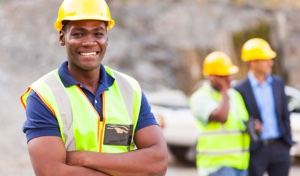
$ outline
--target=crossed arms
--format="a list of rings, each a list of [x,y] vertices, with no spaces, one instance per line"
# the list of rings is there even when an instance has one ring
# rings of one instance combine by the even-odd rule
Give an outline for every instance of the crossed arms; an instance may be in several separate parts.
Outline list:
[[[82,151],[66,152],[65,146],[60,137],[50,136],[39,137],[33,139],[28,142],[28,147],[29,153],[36,176],[61,175],[70,175],[75,176],[79,175],[92,176],[105,176],[109,175],[136,176],[134,175],[143,176],[153,175],[158,176],[165,175],[167,169],[168,157],[167,147],[163,136],[160,127],[156,125],[152,125],[139,130],[135,134],[134,140],[138,149],[130,152],[117,154]]]

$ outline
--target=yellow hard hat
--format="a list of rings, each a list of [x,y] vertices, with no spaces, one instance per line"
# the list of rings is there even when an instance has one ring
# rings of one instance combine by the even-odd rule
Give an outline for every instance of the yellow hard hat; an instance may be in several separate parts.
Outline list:
[[[226,76],[237,73],[239,69],[237,66],[233,65],[231,60],[229,57],[229,56],[222,52],[218,51],[215,51],[206,56],[205,60],[204,58],[203,69],[203,74],[206,75],[211,75]]]
[[[262,60],[268,60],[272,59],[276,57],[276,52],[272,50],[268,42],[260,38],[254,38],[249,40],[243,45],[241,53],[241,57],[243,61]]]
[[[111,29],[114,25],[115,23],[113,19],[111,17],[109,8],[105,0],[64,0],[61,5],[58,12],[58,16],[56,21],[54,25],[55,29],[59,31],[61,30],[63,26],[62,22],[65,20],[75,21],[76,20],[96,20],[107,21],[108,23],[106,27],[107,30]]]

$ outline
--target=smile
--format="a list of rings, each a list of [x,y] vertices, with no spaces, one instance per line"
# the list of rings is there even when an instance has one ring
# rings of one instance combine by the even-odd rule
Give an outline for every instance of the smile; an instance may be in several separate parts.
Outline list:
[[[89,56],[96,55],[98,53],[96,52],[87,52],[89,53],[80,52],[79,54],[82,56]]]

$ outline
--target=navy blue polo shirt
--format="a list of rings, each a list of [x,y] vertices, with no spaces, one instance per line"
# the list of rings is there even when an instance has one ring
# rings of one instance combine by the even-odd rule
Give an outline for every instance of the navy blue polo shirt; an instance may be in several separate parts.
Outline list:
[[[30,94],[27,99],[27,103],[26,114],[27,118],[23,125],[23,132],[26,133],[27,142],[32,139],[37,137],[44,136],[61,136],[57,120],[53,113],[50,110],[42,101],[36,93],[32,90]],[[101,94],[105,91],[109,90],[109,87],[114,83],[114,78],[109,75],[105,70],[104,66],[101,63],[100,74],[100,78],[99,85],[97,91],[95,95],[87,89],[81,83],[76,81],[70,74],[67,68],[67,60],[61,64],[58,70],[59,75],[65,87],[69,87],[76,84],[80,86],[82,90],[93,105],[96,110],[99,114],[102,112],[102,98]],[[142,97],[140,111],[135,132],[145,127],[152,125],[158,125],[153,114],[151,111],[151,108],[143,92],[142,93]]]

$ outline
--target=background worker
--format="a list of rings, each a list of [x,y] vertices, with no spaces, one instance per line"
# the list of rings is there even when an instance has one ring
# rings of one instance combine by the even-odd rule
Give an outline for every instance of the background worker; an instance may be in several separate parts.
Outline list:
[[[196,162],[199,176],[246,176],[249,160],[249,155],[248,151],[250,140],[249,135],[245,131],[246,128],[243,122],[248,120],[248,114],[241,95],[230,86],[231,79],[231,75],[238,72],[238,67],[232,64],[231,59],[224,53],[216,51],[209,54],[205,59],[203,65],[203,73],[207,78],[209,82],[200,87],[191,97],[190,102],[190,107],[193,114],[196,119],[198,128],[200,132],[200,136],[198,140]]]
[[[146,98],[136,80],[126,75],[101,64],[105,54],[108,43],[108,30],[114,26],[114,22],[111,18],[109,8],[104,0],[64,0],[59,9],[55,27],[59,32],[59,44],[65,46],[68,58],[59,68],[49,73],[33,83],[21,98],[22,103],[26,109],[27,118],[22,129],[26,134],[31,162],[36,175],[117,175],[127,176],[142,175],[165,175],[168,163],[167,148],[160,128],[157,124]]]
[[[287,106],[287,101],[284,89],[284,84],[281,78],[277,76],[271,75],[273,63],[273,58],[276,58],[276,54],[265,40],[258,38],[254,38],[249,40],[243,45],[241,58],[244,61],[248,62],[250,70],[247,77],[235,86],[235,89],[240,92],[244,100],[250,117],[257,119],[262,123],[262,130],[260,133],[260,140],[251,142],[250,155],[249,176],[263,176],[264,172],[268,172],[269,176],[288,176],[290,164],[290,153],[289,155],[290,148],[293,143],[291,133],[289,115],[290,115]]]

